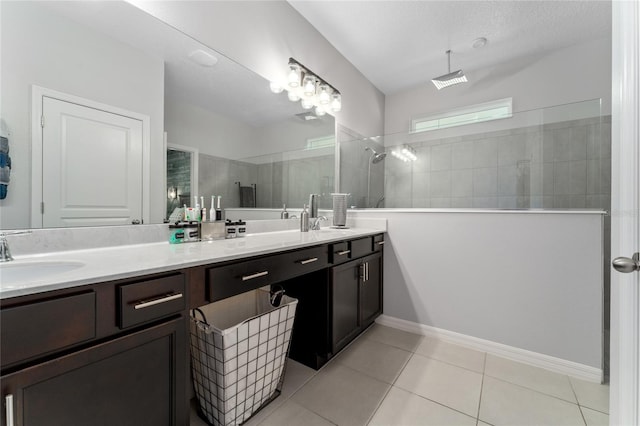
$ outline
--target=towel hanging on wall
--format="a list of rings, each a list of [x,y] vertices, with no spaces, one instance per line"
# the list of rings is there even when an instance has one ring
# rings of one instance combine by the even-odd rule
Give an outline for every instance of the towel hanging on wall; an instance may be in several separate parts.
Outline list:
[[[7,195],[8,190],[8,186],[10,182],[11,158],[9,155],[9,143],[8,138],[4,136],[0,136],[0,200],[5,199]]]

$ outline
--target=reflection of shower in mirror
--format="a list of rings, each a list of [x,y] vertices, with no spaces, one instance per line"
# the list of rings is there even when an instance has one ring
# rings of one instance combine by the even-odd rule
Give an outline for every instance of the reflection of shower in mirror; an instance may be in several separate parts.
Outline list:
[[[371,165],[379,163],[383,161],[387,155],[386,151],[378,153],[374,149],[369,147],[365,147],[365,151],[371,151],[372,153],[368,163],[367,189],[367,195],[366,208],[372,207],[370,201],[371,172]],[[380,202],[379,200],[376,204],[377,208]],[[385,197],[383,195],[382,199]]]

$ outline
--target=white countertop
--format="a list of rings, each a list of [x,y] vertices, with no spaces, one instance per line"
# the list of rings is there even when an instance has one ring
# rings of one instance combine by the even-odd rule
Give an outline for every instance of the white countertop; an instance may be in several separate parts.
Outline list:
[[[379,229],[358,227],[354,228],[337,230],[326,228],[320,230],[303,233],[299,231],[287,231],[250,234],[242,238],[191,243],[171,244],[167,242],[71,251],[16,257],[14,261],[0,264],[0,300],[19,296],[144,275],[274,253],[326,243],[356,238],[386,232]],[[63,272],[44,273],[36,276],[30,273],[37,270],[49,270],[66,265],[71,267]],[[12,273],[11,269],[25,268],[26,274]]]

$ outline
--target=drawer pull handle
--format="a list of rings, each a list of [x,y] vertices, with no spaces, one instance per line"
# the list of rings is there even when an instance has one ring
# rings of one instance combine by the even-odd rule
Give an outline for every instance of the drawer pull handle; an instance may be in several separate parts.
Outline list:
[[[343,251],[337,252],[336,254],[341,256],[344,255],[351,253],[351,250],[345,250]]]
[[[380,241],[376,243],[379,245],[384,245],[385,241]]]
[[[268,275],[268,271],[263,271],[251,275],[243,276],[242,277],[242,281],[245,281],[261,277]]]
[[[312,263],[318,260],[318,258],[316,257],[315,257],[304,260],[298,262],[303,265],[310,263]]]
[[[14,422],[13,401],[13,394],[9,394],[5,396],[6,414],[6,425],[9,426],[14,426]]]
[[[176,293],[178,294],[175,294],[144,302],[134,305],[134,309],[141,309],[163,303],[182,298],[184,294],[180,293]]]

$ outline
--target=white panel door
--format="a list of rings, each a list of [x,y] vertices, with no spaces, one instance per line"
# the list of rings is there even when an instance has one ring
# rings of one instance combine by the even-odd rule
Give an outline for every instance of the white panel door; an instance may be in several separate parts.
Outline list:
[[[612,208],[611,257],[616,259],[619,271],[611,270],[611,361],[610,425],[640,425],[640,263],[632,257],[640,252],[640,3],[636,1],[614,1],[612,5],[613,15],[612,74],[613,78],[612,91]]]
[[[143,166],[142,147],[143,124],[140,120],[49,97],[42,96],[43,124],[42,162],[43,170],[42,181],[44,210],[42,227],[90,226],[129,224],[142,219],[143,182],[142,175]]]

